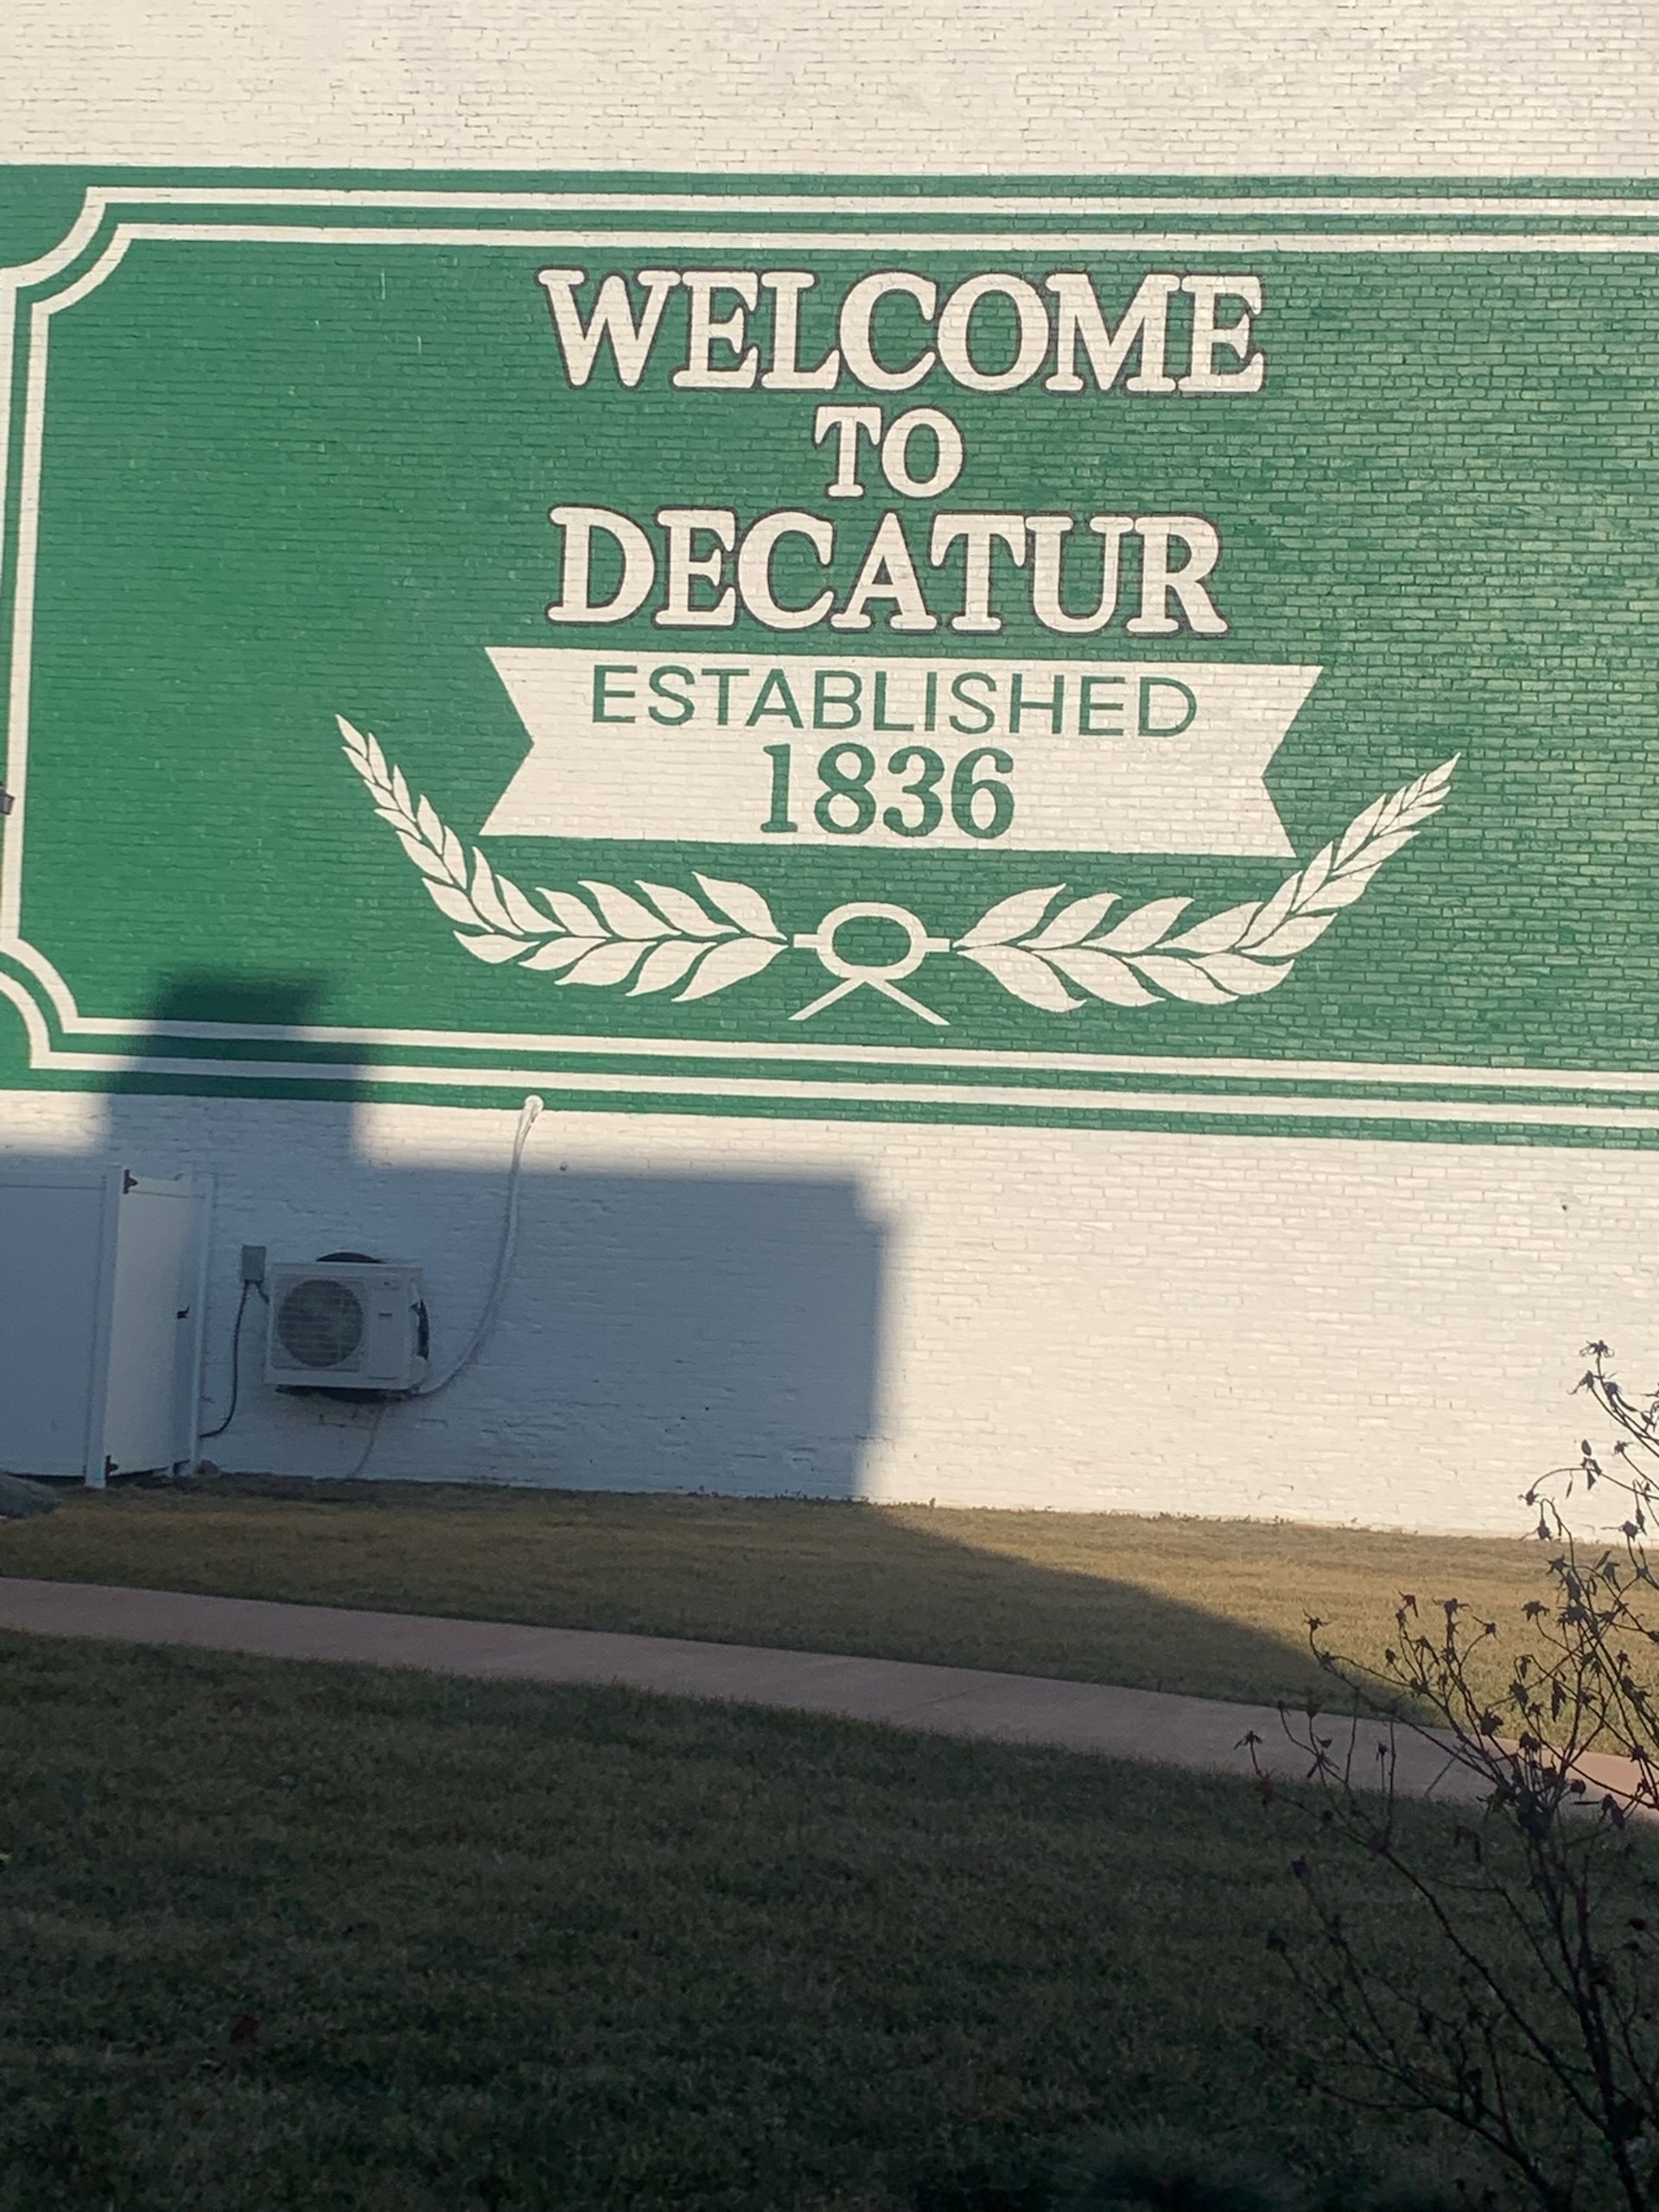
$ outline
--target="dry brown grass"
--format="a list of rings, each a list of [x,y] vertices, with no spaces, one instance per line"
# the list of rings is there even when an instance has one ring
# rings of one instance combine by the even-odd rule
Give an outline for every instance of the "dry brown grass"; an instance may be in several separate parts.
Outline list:
[[[1329,1619],[1343,1647],[1370,1658],[1383,1649],[1402,1592],[1426,1601],[1454,1595],[1507,1625],[1544,1586],[1544,1549],[1525,1541],[1417,1536],[1281,1523],[375,1484],[257,1483],[227,1480],[194,1489],[70,1492],[55,1515],[0,1527],[0,1572],[870,1655],[1150,1687],[1245,1700],[1302,1698],[1319,1679],[1306,1653],[1306,1615]]]

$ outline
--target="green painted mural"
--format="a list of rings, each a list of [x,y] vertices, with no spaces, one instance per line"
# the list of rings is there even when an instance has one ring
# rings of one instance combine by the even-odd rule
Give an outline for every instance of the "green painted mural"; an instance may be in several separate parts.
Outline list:
[[[613,1106],[1644,1142],[1659,1132],[1654,898],[1656,294],[1651,188],[798,184],[646,179],[4,173],[4,642],[10,688],[0,938],[9,1083],[359,1089],[491,1103],[526,1084]]]

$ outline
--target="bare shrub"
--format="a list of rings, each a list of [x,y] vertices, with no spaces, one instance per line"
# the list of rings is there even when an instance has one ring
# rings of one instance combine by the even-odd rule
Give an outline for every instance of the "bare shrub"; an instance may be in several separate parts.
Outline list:
[[[1440,2118],[1488,2148],[1531,2202],[1553,2212],[1659,2206],[1659,1592],[1647,1548],[1659,1509],[1659,1397],[1628,1397],[1598,1343],[1580,1386],[1613,1428],[1611,1451],[1581,1452],[1524,1494],[1547,1553],[1547,1592],[1506,1629],[1449,1598],[1432,1604],[1402,1594],[1394,1642],[1377,1666],[1339,1649],[1320,1618],[1307,1623],[1312,1649],[1356,1715],[1387,1716],[1383,1728],[1357,1728],[1318,1707],[1283,1719],[1307,1760],[1311,1791],[1277,1791],[1251,1739],[1260,1790],[1310,1824],[1308,1846],[1293,1863],[1312,1926],[1268,1938],[1305,1999],[1313,2035],[1299,2063],[1314,2085],[1351,2104]],[[1391,1885],[1400,1911],[1388,1944],[1358,1932],[1339,1903],[1338,1865],[1357,1855]],[[1445,1759],[1440,1793],[1459,1802],[1455,1814],[1411,1802],[1399,1785],[1399,1758],[1408,1733]],[[1611,1505],[1605,1535],[1584,1533]]]

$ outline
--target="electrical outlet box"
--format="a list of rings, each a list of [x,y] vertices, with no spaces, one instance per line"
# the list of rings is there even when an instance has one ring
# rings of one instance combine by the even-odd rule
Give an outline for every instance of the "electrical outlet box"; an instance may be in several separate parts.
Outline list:
[[[241,1247],[240,1267],[240,1279],[244,1284],[256,1286],[263,1285],[266,1274],[266,1247],[263,1245],[245,1244]]]

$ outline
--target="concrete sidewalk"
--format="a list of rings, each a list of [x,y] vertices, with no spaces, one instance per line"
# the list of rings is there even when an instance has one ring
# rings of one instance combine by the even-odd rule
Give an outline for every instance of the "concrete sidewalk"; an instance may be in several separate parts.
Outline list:
[[[0,1576],[0,1630],[408,1669],[476,1678],[499,1677],[575,1685],[619,1685],[655,1693],[787,1709],[967,1738],[1040,1745],[1197,1770],[1248,1776],[1252,1769],[1245,1737],[1254,1731],[1262,1766],[1289,1779],[1305,1775],[1308,1760],[1288,1740],[1278,1710],[1126,1688],[864,1657]],[[1396,1785],[1402,1794],[1466,1802],[1479,1794],[1472,1779],[1434,1744],[1403,1730],[1397,1739]],[[1375,1777],[1389,1732],[1379,1722],[1322,1722],[1339,1756],[1352,1745],[1356,1778]],[[1629,1789],[1636,1777],[1623,1760],[1586,1761],[1599,1788]]]

